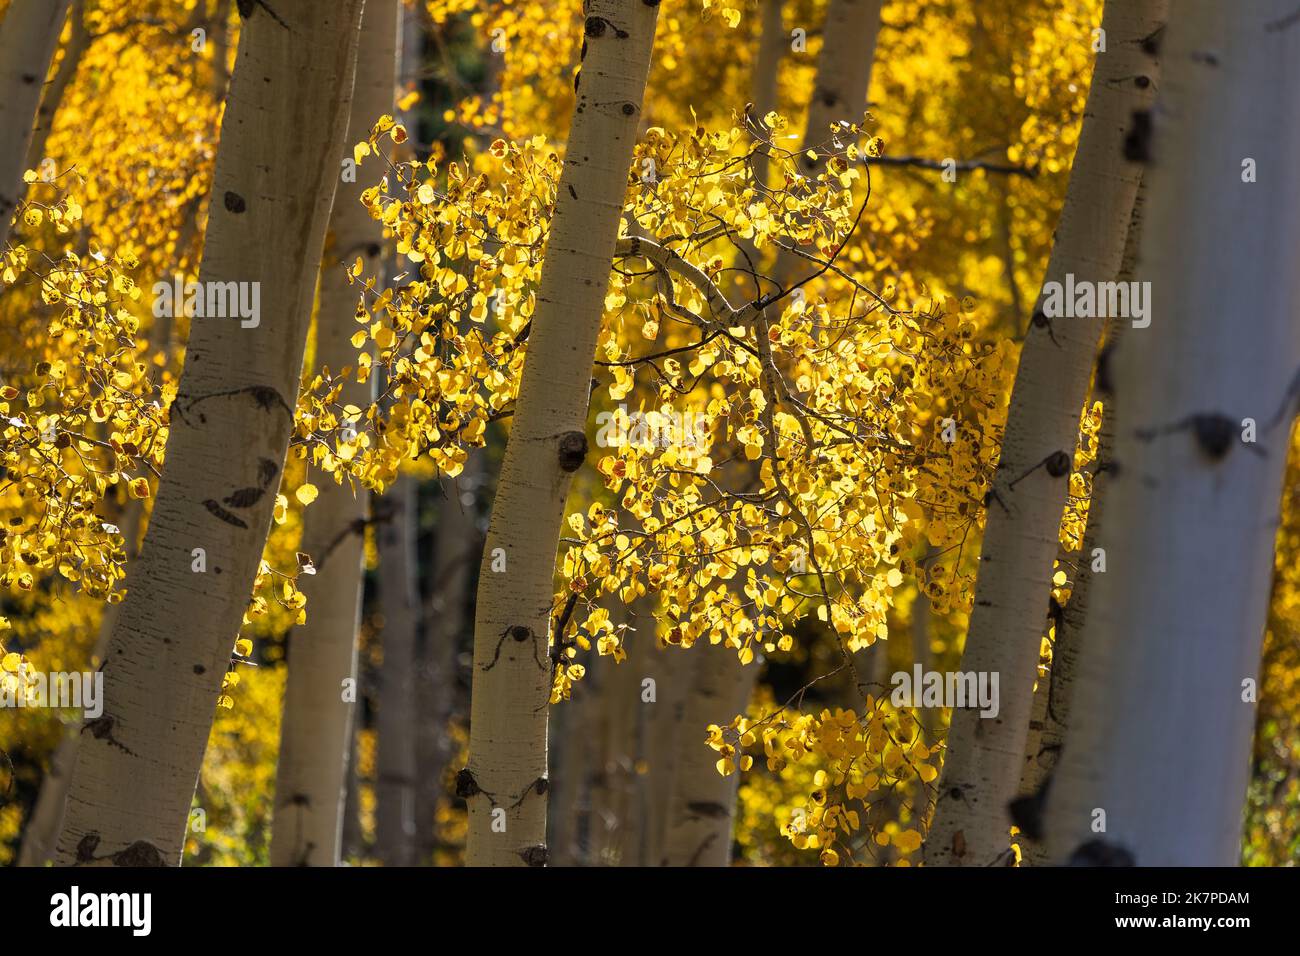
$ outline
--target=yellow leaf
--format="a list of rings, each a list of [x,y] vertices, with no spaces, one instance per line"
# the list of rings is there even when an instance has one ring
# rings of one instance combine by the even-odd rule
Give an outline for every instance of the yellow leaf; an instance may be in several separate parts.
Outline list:
[[[295,492],[295,496],[299,502],[305,506],[310,504],[315,501],[319,493],[318,489],[312,483],[304,483]]]

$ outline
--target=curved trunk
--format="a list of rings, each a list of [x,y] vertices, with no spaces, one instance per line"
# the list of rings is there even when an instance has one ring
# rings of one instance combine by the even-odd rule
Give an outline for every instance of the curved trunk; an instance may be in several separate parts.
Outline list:
[[[553,675],[549,649],[555,561],[566,496],[573,474],[586,458],[589,384],[660,7],[637,0],[589,0],[586,6],[586,52],[578,78],[577,101],[552,221],[519,393],[484,552],[477,599],[469,767],[461,773],[460,789],[470,805],[467,862],[471,865],[543,865],[546,859],[547,713]],[[493,572],[493,553],[501,548],[507,557],[507,571]]]
[[[1164,20],[1166,0],[1110,1],[1104,9],[1105,52],[1098,53],[1070,182],[1044,284],[1021,353],[997,469],[986,509],[986,521],[974,602],[962,662],[962,671],[999,675],[1000,707],[996,716],[984,719],[977,708],[954,709],[934,818],[924,853],[928,865],[990,865],[1010,857],[1008,804],[1016,794],[1031,716],[1033,691],[1073,453],[1104,318],[1083,316],[1047,318],[1044,310],[1051,284],[1111,282],[1118,273],[1140,175],[1148,108],[1156,85],[1154,38]]]
[[[0,250],[8,239],[13,213],[25,190],[22,176],[33,136],[44,83],[51,66],[71,0],[13,0],[0,25],[0,132],[4,133],[0,141]]]
[[[1107,572],[1094,580],[1074,696],[1075,723],[1054,779],[1048,810],[1048,842],[1055,857],[1083,864],[1135,863],[1142,866],[1236,865],[1255,711],[1253,693],[1268,602],[1280,494],[1296,401],[1296,368],[1300,355],[1300,277],[1294,265],[1300,242],[1300,184],[1289,174],[1300,140],[1300,31],[1281,29],[1295,5],[1281,0],[1231,7],[1204,0],[1175,4],[1164,55],[1167,68],[1154,130],[1140,273],[1153,284],[1159,308],[1149,329],[1130,330],[1108,364],[1119,409],[1115,462],[1097,542],[1109,555]],[[1262,183],[1246,175],[1244,157],[1257,164]]]
[[[210,214],[200,282],[242,284],[248,302],[258,301],[257,320],[202,318],[193,322],[179,388],[171,409],[166,463],[133,584],[119,612],[104,665],[104,715],[89,724],[75,767],[56,859],[62,864],[179,864],[188,812],[220,689],[263,551],[289,439],[317,275],[347,117],[362,0],[342,0],[325,8],[308,0],[278,0],[275,19],[257,6],[243,26],[214,178],[214,195],[222,198]]]

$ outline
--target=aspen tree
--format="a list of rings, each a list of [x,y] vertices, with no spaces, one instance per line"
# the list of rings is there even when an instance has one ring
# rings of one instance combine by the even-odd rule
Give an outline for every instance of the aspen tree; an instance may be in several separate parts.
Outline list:
[[[644,858],[648,865],[658,865],[664,860],[669,817],[681,755],[677,748],[677,733],[683,719],[686,700],[692,685],[692,669],[705,663],[701,657],[691,658],[692,652],[673,646],[656,646],[647,676],[654,681],[654,700],[645,704],[647,727],[646,759],[648,768],[647,816],[644,822]],[[700,725],[700,737],[691,745],[707,750],[703,742],[704,725]]]
[[[725,866],[730,864],[738,773],[721,774],[716,766],[720,755],[706,744],[706,729],[711,725],[726,726],[736,715],[745,711],[760,664],[742,665],[732,648],[704,644],[685,653],[705,659],[697,666],[677,724],[675,783],[667,813],[663,864],[670,866]],[[736,740],[728,742],[739,751]]]
[[[810,158],[806,152],[822,147],[832,136],[831,127],[846,124],[860,124],[866,109],[867,97],[880,27],[880,16],[883,0],[830,0],[823,28],[823,45],[819,56],[813,94],[809,103],[798,167],[804,175],[815,176],[824,165],[824,153]],[[786,285],[800,268],[800,258],[792,251],[782,250],[777,259],[776,280]]]
[[[1236,6],[1191,0],[1174,5],[1162,59],[1167,67],[1153,126],[1139,275],[1151,282],[1155,304],[1150,328],[1130,328],[1108,363],[1108,380],[1119,404],[1113,474],[1097,540],[1108,552],[1108,572],[1094,580],[1075,687],[1072,726],[1048,799],[1048,838],[1052,855],[1064,863],[1172,866],[1237,864],[1250,757],[1261,644],[1268,604],[1282,483],[1296,405],[1300,302],[1300,186],[1292,172],[1300,140],[1300,32],[1283,28],[1295,5],[1279,0]]]
[[[63,823],[71,774],[83,737],[80,727],[68,727],[64,732],[43,777],[36,802],[24,827],[18,862],[19,866],[42,866],[52,859],[56,841]],[[120,527],[127,557],[128,571],[138,555],[145,515],[143,502],[128,499],[121,513]],[[91,656],[95,668],[104,661],[121,603],[104,604]],[[150,328],[148,353],[152,355],[163,354],[169,362],[174,354],[171,345],[172,320],[166,317],[157,317]],[[185,248],[185,243],[178,243],[177,250]]]
[[[784,0],[762,0],[758,48],[751,80],[751,102],[755,119],[761,122],[768,113],[778,109],[779,102],[778,91],[779,67],[788,42],[783,19]],[[752,240],[745,240],[740,246],[742,253],[738,262],[739,269],[761,274],[761,255]],[[762,186],[767,184],[771,157],[760,148],[752,153],[751,168],[754,181]],[[749,280],[743,271],[736,279],[740,284]]]
[[[553,670],[549,645],[555,559],[567,490],[587,451],[586,421],[590,377],[655,35],[659,3],[648,0],[591,0],[586,6],[583,62],[577,77],[577,99],[555,206],[521,383],[481,566],[476,615],[469,767],[461,773],[458,789],[468,801],[470,817],[467,858],[470,865],[543,865],[546,861],[546,725]],[[509,563],[506,573],[492,571],[492,554],[501,547]]]
[[[467,630],[472,561],[482,550],[481,536],[473,509],[482,468],[478,453],[471,453],[461,474],[451,485],[439,509],[432,561],[432,586],[423,616],[423,642],[417,658],[418,677],[416,689],[416,743],[417,777],[415,801],[416,839],[421,864],[429,862],[437,846],[434,824],[438,804],[446,792],[445,774],[454,757],[454,745],[448,723],[463,704],[458,680],[460,643]]]
[[[1105,550],[1098,545],[1098,530],[1105,512],[1107,488],[1113,466],[1116,402],[1104,376],[1099,386],[1094,380],[1094,396],[1104,403],[1096,441],[1088,502],[1087,525],[1075,567],[1069,598],[1057,617],[1049,675],[1038,680],[1020,784],[1020,806],[1028,817],[1019,823],[1030,838],[1028,847],[1022,846],[1022,862],[1040,866],[1048,861],[1040,830],[1047,783],[1068,737],[1077,665],[1095,576],[1106,573]],[[1144,191],[1140,185],[1135,201],[1118,282],[1134,281],[1145,207]],[[1099,364],[1107,363],[1125,334],[1125,320],[1109,320]]]
[[[70,777],[82,739],[79,727],[69,727],[64,730],[43,777],[36,801],[23,829],[23,838],[17,862],[19,866],[44,866],[52,857],[56,840],[64,818]],[[137,553],[143,510],[141,502],[129,502],[121,525],[129,560],[133,560]],[[95,667],[103,660],[121,604],[105,604],[91,657]]]
[[[1104,317],[1047,317],[1041,293],[1021,351],[998,466],[986,504],[986,523],[976,588],[961,670],[999,675],[1001,704],[998,716],[985,719],[973,707],[953,711],[934,819],[924,852],[928,865],[989,865],[1009,854],[1008,804],[1016,795],[1032,707],[1034,677],[1046,621],[1052,573],[1079,422],[1104,322]],[[1068,274],[1087,282],[1111,281],[1119,269],[1140,175],[1148,110],[1157,84],[1155,45],[1167,5],[1165,0],[1111,1],[1104,9],[1105,52],[1098,52],[1075,160],[1044,283],[1064,283]]]
[[[37,169],[45,155],[45,148],[53,128],[55,117],[62,103],[65,94],[76,73],[82,57],[91,42],[90,34],[84,22],[85,0],[73,0],[69,15],[70,39],[64,47],[56,70],[45,90],[38,109],[32,139],[28,149],[25,165],[28,169]]]
[[[213,317],[194,321],[176,397],[171,406],[166,464],[135,575],[115,625],[104,666],[104,713],[88,724],[72,777],[67,814],[55,857],[60,864],[179,865],[189,807],[219,693],[266,539],[288,442],[326,226],[339,174],[338,164],[348,113],[362,0],[323,5],[305,0],[278,0],[274,17],[258,5],[244,19],[218,154],[200,282],[259,283],[261,310],[257,325]]]
[[[10,231],[13,213],[24,192],[23,174],[45,83],[68,11],[70,0],[13,0],[0,24],[0,249],[4,246]]]
[[[338,866],[346,769],[356,701],[356,648],[361,608],[364,530],[368,515],[369,493],[321,472],[315,479],[319,497],[304,511],[301,550],[314,561],[315,573],[302,579],[300,586],[307,599],[307,622],[291,630],[288,641],[287,674],[271,846],[272,865]],[[319,303],[315,335],[315,366],[335,374],[357,362],[357,351],[351,344],[359,290],[348,283],[347,270],[358,257],[367,275],[379,265],[383,229],[359,200],[363,184],[341,172],[351,157],[351,144],[365,138],[378,117],[391,112],[396,78],[396,39],[398,0],[368,0],[362,17],[351,112],[343,148],[335,152],[332,173],[339,182],[331,215],[320,274]],[[372,399],[371,386],[348,379],[337,402],[364,408]]]
[[[734,653],[700,652],[683,659],[681,650],[672,647],[657,655],[657,664],[671,684],[658,689],[673,706],[658,708],[649,729],[647,752],[655,758],[651,765],[654,815],[646,824],[648,860],[653,863],[678,862],[674,856],[690,859],[691,845],[709,844],[708,865],[723,865],[729,861],[736,785],[717,774],[713,752],[704,744],[704,730],[711,722],[726,723],[745,709],[761,668],[756,665],[742,667]],[[764,0],[759,45],[752,78],[754,113],[759,120],[778,106],[778,71],[787,38],[784,32],[783,0]],[[739,269],[759,273],[759,255],[752,243],[743,243]],[[833,3],[827,26],[833,13],[839,26],[847,26],[843,18],[872,4]],[[757,182],[766,183],[769,164],[766,152],[755,152],[753,174]],[[701,719],[704,711],[717,711],[717,696],[725,700],[739,701],[739,709],[730,714],[710,713],[708,720]],[[715,807],[717,812],[695,816],[686,808],[695,801]],[[823,64],[837,63],[842,51],[824,55]],[[745,580],[739,573],[730,584],[738,592]],[[828,84],[836,84],[840,78],[827,77]],[[697,801],[703,793],[715,799]],[[874,53],[874,34],[868,43]],[[826,46],[839,46],[839,38]]]

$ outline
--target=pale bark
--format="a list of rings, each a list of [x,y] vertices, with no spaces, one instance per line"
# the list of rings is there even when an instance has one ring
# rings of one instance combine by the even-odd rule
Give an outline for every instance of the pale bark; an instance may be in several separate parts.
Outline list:
[[[691,689],[691,668],[699,659],[690,660],[690,653],[675,647],[658,647],[656,639],[656,649],[650,661],[647,676],[655,680],[656,701],[645,705],[647,782],[646,792],[647,810],[644,824],[643,857],[648,865],[659,865],[665,859],[669,809],[674,791],[680,757],[677,747],[677,729],[681,723],[687,697]]]
[[[706,743],[708,725],[725,726],[746,710],[759,667],[756,663],[742,666],[734,649],[702,643],[683,653],[691,655],[687,665],[695,673],[677,725],[675,782],[668,809],[663,866],[726,866],[731,862],[732,836],[739,772],[724,776],[715,767],[720,755]]]
[[[12,0],[0,26],[0,250],[7,241],[14,211],[25,190],[22,178],[45,82],[54,56],[71,0]]]
[[[115,626],[104,666],[104,714],[83,730],[89,732],[76,763],[56,859],[62,864],[179,864],[186,821],[218,694],[263,550],[288,443],[325,231],[339,172],[338,161],[348,114],[361,1],[347,0],[324,6],[305,0],[278,0],[275,20],[258,6],[244,24],[222,132],[200,282],[259,282],[260,322],[246,327],[237,319],[204,318],[193,322],[177,397],[171,407],[167,459],[136,574]],[[205,549],[206,572],[193,571],[195,548]]]
[[[604,680],[594,700],[600,717],[590,731],[595,738],[598,761],[591,794],[593,862],[601,865],[624,866],[642,865],[641,852],[644,822],[642,791],[646,782],[637,767],[644,755],[643,718],[649,705],[642,702],[641,688],[654,650],[654,629],[644,624],[653,620],[645,611],[648,602],[644,597],[629,609],[611,601],[609,607],[614,623],[625,623],[636,630],[625,632],[626,659],[619,664],[606,657],[593,662],[593,667],[602,669]]]
[[[380,583],[380,606],[384,620],[381,636],[382,657],[377,697],[376,832],[375,853],[386,866],[410,866],[414,861],[415,832],[416,736],[416,633],[419,623],[419,599],[416,578],[417,569],[416,532],[418,526],[417,485],[410,476],[400,476],[389,494],[395,505],[394,520],[379,529]]]
[[[833,138],[832,126],[861,123],[867,106],[867,97],[880,27],[880,17],[883,0],[830,0],[823,29],[823,45],[818,60],[816,79],[807,115],[798,166],[801,173],[810,177],[818,174],[824,166],[827,145]],[[785,285],[798,270],[801,259],[795,253],[783,249],[777,257],[776,280]],[[819,154],[813,159],[806,154],[811,149]]]
[[[37,799],[23,829],[17,866],[42,866],[52,859],[56,840],[64,819],[70,777],[82,739],[81,727],[66,727],[50,761],[49,767],[42,779]],[[143,510],[142,502],[127,501],[120,531],[124,540],[129,565],[137,555]],[[121,603],[104,605],[90,661],[90,670],[97,669],[104,658]]]
[[[330,474],[310,472],[319,493],[317,500],[304,511],[301,549],[314,561],[317,573],[299,579],[306,601],[307,622],[289,632],[287,674],[271,846],[273,866],[336,866],[339,862],[345,779],[355,709],[357,637],[361,611],[364,535],[370,498],[364,489],[337,483]],[[365,184],[359,175],[357,182],[339,182],[330,218],[321,270],[314,365],[335,374],[357,364],[357,350],[350,342],[359,292],[347,279],[347,268],[360,256],[366,276],[379,266],[382,228],[359,200]],[[332,171],[338,179],[342,157],[350,156],[352,144],[365,138],[376,119],[391,112],[396,79],[397,0],[367,0],[361,24],[354,89],[346,137],[334,156]],[[366,407],[372,399],[372,385],[351,381],[344,385],[337,403]]]
[[[1236,865],[1255,711],[1242,684],[1258,680],[1283,477],[1296,403],[1296,369],[1300,354],[1300,273],[1294,267],[1300,244],[1300,185],[1292,173],[1300,139],[1300,31],[1285,28],[1295,4],[1279,0],[1237,6],[1190,0],[1175,5],[1162,58],[1167,66],[1154,128],[1139,276],[1151,282],[1156,305],[1150,328],[1130,330],[1108,364],[1118,406],[1115,463],[1097,541],[1108,553],[1108,571],[1094,580],[1075,687],[1073,725],[1053,783],[1048,808],[1048,838],[1054,857],[1077,863],[1134,863],[1145,866]],[[1259,182],[1243,182],[1243,160],[1257,162]],[[1246,417],[1258,423],[1257,443],[1243,441]],[[1105,811],[1105,831],[1094,828],[1095,810]]]
[[[777,110],[779,101],[778,94],[779,66],[788,41],[784,28],[783,14],[784,0],[762,0],[758,50],[751,79],[753,115],[759,123],[767,113]],[[751,240],[744,240],[741,245],[742,253],[737,264],[738,268],[761,274],[761,255]],[[752,153],[751,168],[754,181],[761,186],[767,186],[770,163],[769,153],[760,149]],[[742,275],[737,281],[746,281]]]
[[[1114,451],[1114,434],[1117,405],[1104,374],[1100,383],[1094,379],[1094,396],[1103,402],[1102,418],[1097,436],[1085,533],[1077,560],[1070,596],[1058,617],[1052,648],[1052,662],[1046,680],[1040,678],[1035,694],[1020,784],[1018,806],[1022,818],[1016,822],[1030,839],[1022,843],[1022,865],[1043,865],[1049,862],[1041,830],[1043,808],[1054,767],[1064,747],[1070,723],[1077,665],[1095,575],[1093,554],[1105,509]],[[1118,281],[1134,281],[1145,207],[1144,190],[1138,186]],[[1106,363],[1126,332],[1126,322],[1109,320],[1099,365]]]
[[[952,715],[935,816],[924,853],[928,865],[989,865],[1008,858],[1010,820],[1006,808],[1016,793],[1032,708],[1033,690],[1073,452],[1104,318],[1043,316],[1041,294],[1022,349],[998,464],[988,502],[978,578],[961,670],[1000,674],[1000,710],[996,717],[982,719],[977,708],[957,709]],[[1085,282],[1111,281],[1118,272],[1141,169],[1135,159],[1145,147],[1138,112],[1148,109],[1157,81],[1152,39],[1165,19],[1166,0],[1111,1],[1105,8],[1106,52],[1098,54],[1069,186],[1044,282],[1064,282],[1068,273]]]
[[[42,780],[37,799],[23,829],[23,837],[18,860],[18,866],[43,866],[52,859],[58,835],[63,823],[71,774],[82,739],[81,727],[68,727],[51,758],[49,768]],[[138,555],[145,515],[144,502],[127,499],[124,507],[119,505],[120,529],[123,539],[128,573]],[[104,605],[91,655],[92,668],[97,669],[104,660],[121,602]],[[171,318],[155,318],[149,334],[147,355],[151,357],[161,353],[169,363],[174,353],[170,343]]]
[[[90,45],[91,38],[84,22],[84,0],[73,0],[69,16],[71,28],[69,41],[63,50],[58,66],[43,95],[37,112],[35,126],[25,161],[26,169],[37,169],[45,154],[45,148],[54,124],[54,120],[69,86],[77,71],[81,58]]]
[[[476,615],[469,767],[461,773],[460,790],[468,799],[470,818],[467,859],[471,865],[543,865],[546,859],[547,713],[553,672],[549,648],[555,558],[568,488],[587,451],[586,423],[590,377],[649,66],[659,7],[639,0],[590,0],[586,8],[586,50],[578,80],[577,100],[550,230],[525,363],[481,568]],[[503,548],[508,562],[505,573],[492,572],[493,551]],[[504,832],[493,828],[494,817],[505,822]]]

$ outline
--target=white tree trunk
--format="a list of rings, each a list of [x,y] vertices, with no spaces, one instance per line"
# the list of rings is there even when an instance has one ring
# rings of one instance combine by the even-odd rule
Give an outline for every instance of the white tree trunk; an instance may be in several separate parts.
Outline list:
[[[724,726],[746,709],[759,667],[757,663],[742,666],[733,648],[702,643],[682,653],[690,656],[685,665],[694,676],[677,724],[676,755],[673,792],[669,802],[662,864],[669,866],[728,866],[731,858],[733,824],[739,773],[722,776],[716,766],[720,755],[705,742],[709,724]]]
[[[36,802],[22,830],[22,841],[17,862],[18,866],[43,866],[52,859],[56,841],[63,822],[71,773],[74,766],[82,737],[79,727],[66,727],[50,761],[49,768],[42,779]],[[140,528],[143,515],[143,502],[127,500],[121,524],[128,564],[133,562],[138,550]],[[91,655],[90,667],[95,670],[104,659],[120,604],[105,604]]]
[[[69,18],[71,29],[69,42],[64,48],[59,64],[42,97],[37,113],[33,136],[28,148],[25,164],[27,169],[37,169],[45,154],[45,148],[53,128],[55,118],[68,88],[76,74],[81,59],[92,41],[84,21],[84,0],[73,0]]]
[[[814,158],[806,156],[807,151],[822,148],[832,139],[831,125],[860,123],[867,108],[867,97],[880,27],[880,16],[883,0],[830,0],[823,28],[823,44],[818,60],[816,80],[808,110],[798,167],[805,176],[816,176],[824,166],[824,151]],[[784,285],[799,275],[802,259],[792,252],[783,249],[777,259],[776,280]]]
[[[62,864],[179,865],[188,812],[220,688],[263,550],[290,434],[316,280],[348,113],[361,0],[344,0],[325,6],[306,0],[277,0],[275,19],[258,6],[244,24],[222,132],[200,282],[259,283],[259,324],[247,327],[237,318],[194,320],[178,394],[171,407],[166,466],[134,579],[114,628],[104,668],[104,714],[84,728],[56,859]],[[195,571],[200,547],[206,571]]]
[[[8,239],[13,212],[25,191],[22,176],[45,83],[66,17],[70,0],[13,0],[0,25],[0,250]]]
[[[1300,30],[1282,28],[1295,9],[1288,0],[1268,0],[1241,6],[1189,0],[1175,5],[1164,50],[1165,78],[1156,115],[1147,185],[1149,204],[1137,275],[1151,281],[1155,304],[1151,327],[1130,329],[1109,364],[1118,407],[1116,461],[1097,541],[1108,552],[1107,572],[1094,580],[1074,699],[1075,720],[1048,799],[1049,838],[1055,856],[1081,863],[1135,862],[1145,866],[1233,865],[1238,859],[1255,705],[1245,700],[1244,681],[1256,682],[1270,585],[1280,494],[1296,401],[1296,372],[1300,354],[1300,183],[1293,174],[1300,143]],[[1247,417],[1258,423],[1257,443],[1244,441]],[[1259,182],[1244,182],[1246,159],[1257,165]]]
[[[1051,775],[1066,742],[1071,719],[1077,665],[1090,603],[1098,530],[1103,519],[1114,454],[1114,440],[1117,403],[1104,377],[1101,385],[1094,384],[1093,396],[1103,402],[1102,420],[1097,435],[1085,534],[1077,557],[1070,596],[1059,617],[1052,646],[1052,662],[1046,680],[1040,679],[1035,694],[1020,784],[1020,803],[1028,819],[1017,821],[1030,840],[1021,842],[1022,865],[1046,865],[1048,858],[1042,833],[1044,804]],[[1139,185],[1118,281],[1133,281],[1145,214],[1145,191]],[[1110,356],[1123,338],[1128,322],[1108,321],[1102,355]]]
[[[961,670],[999,674],[1000,710],[995,718],[980,718],[978,708],[953,710],[935,815],[925,850],[927,865],[989,865],[1007,858],[1009,842],[1008,804],[1016,794],[1032,708],[1033,685],[1048,608],[1051,580],[1079,423],[1105,319],[1043,316],[1041,294],[1021,352],[996,475],[988,502],[978,578]],[[1138,112],[1148,108],[1158,80],[1151,39],[1164,21],[1167,0],[1110,0],[1104,9],[1105,52],[1098,53],[1078,146],[1045,282],[1065,282],[1068,273],[1085,282],[1112,282],[1119,269],[1142,166],[1134,158],[1145,148]]]
[[[336,483],[331,475],[313,471],[308,473],[320,491],[317,500],[304,511],[301,549],[316,563],[316,574],[300,579],[307,602],[307,622],[289,632],[286,686],[271,847],[273,866],[336,866],[339,862],[345,780],[355,708],[357,636],[361,611],[364,530],[370,501],[366,490]],[[348,282],[346,270],[360,256],[366,276],[379,267],[383,228],[359,201],[366,180],[359,175],[356,182],[340,181],[332,210],[321,269],[314,366],[335,372],[357,363],[357,350],[351,343],[359,290]],[[365,139],[376,120],[392,110],[396,78],[397,0],[367,0],[361,24],[354,89],[347,134],[332,166],[336,177],[354,142]],[[337,402],[365,408],[372,400],[372,385],[353,382],[346,384]]]
[[[553,671],[549,653],[555,558],[567,491],[573,474],[586,458],[589,383],[651,55],[659,7],[640,0],[588,0],[585,27],[586,52],[578,79],[577,100],[555,207],[521,383],[484,554],[477,600],[469,766],[461,774],[459,790],[468,800],[470,816],[467,857],[470,865],[544,865],[546,860],[547,714]],[[491,569],[497,548],[505,553],[508,570],[498,574]]]
[[[767,113],[779,109],[778,84],[781,60],[790,39],[784,29],[783,9],[785,0],[761,0],[760,9],[761,15],[758,47],[751,78],[751,99],[754,117],[760,122]],[[741,252],[736,267],[742,270],[736,281],[743,285],[751,281],[748,271],[762,275],[762,256],[752,240],[743,240],[740,245]],[[767,185],[771,157],[764,150],[757,150],[752,154],[751,166],[754,179],[758,184]]]

